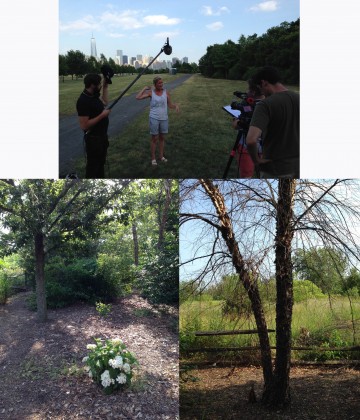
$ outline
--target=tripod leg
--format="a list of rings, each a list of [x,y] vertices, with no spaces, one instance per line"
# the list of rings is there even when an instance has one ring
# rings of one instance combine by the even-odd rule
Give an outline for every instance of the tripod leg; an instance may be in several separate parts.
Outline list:
[[[235,143],[230,153],[230,156],[226,167],[224,172],[223,179],[226,179],[228,171],[231,165],[233,159],[236,154],[236,151],[241,138],[243,133],[241,132],[243,131],[239,131],[237,135]]]

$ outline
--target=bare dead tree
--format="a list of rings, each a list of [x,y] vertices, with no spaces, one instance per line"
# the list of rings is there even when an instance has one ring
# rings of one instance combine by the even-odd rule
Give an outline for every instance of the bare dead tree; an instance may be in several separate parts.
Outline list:
[[[359,262],[358,229],[360,225],[360,186],[356,181],[346,180],[325,181],[291,180],[246,180],[218,181],[216,186],[212,180],[186,180],[181,183],[180,195],[181,199],[180,225],[191,222],[207,226],[196,239],[195,259],[205,258],[205,269],[197,274],[197,279],[209,278],[208,273],[211,272],[210,280],[215,279],[219,270],[230,267],[235,270],[250,299],[259,335],[264,382],[263,402],[272,406],[288,404],[290,400],[290,387],[289,382],[290,362],[291,326],[293,301],[292,282],[292,249],[295,244],[306,249],[317,244],[324,244],[343,250],[354,266]],[[276,317],[276,350],[275,365],[273,369],[265,317],[257,283],[259,278],[264,277],[265,272],[274,271],[274,255],[277,292]]]

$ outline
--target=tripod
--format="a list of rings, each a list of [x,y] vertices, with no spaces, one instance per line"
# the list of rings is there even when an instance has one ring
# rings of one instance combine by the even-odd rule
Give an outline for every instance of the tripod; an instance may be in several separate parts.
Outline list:
[[[236,138],[234,145],[230,153],[230,155],[224,172],[223,179],[226,179],[227,175],[233,159],[236,154],[238,147],[239,144],[242,137],[246,138],[247,132],[247,130],[239,129]],[[239,162],[240,162],[244,147],[244,143],[242,143],[240,153]]]

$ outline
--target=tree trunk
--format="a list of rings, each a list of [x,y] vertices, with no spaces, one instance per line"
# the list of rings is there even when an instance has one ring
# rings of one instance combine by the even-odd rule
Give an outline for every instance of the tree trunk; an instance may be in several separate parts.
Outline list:
[[[164,235],[166,224],[168,218],[168,214],[171,201],[171,188],[172,180],[165,179],[164,181],[165,195],[166,193],[164,208],[161,217],[159,216],[160,223],[159,224],[159,233],[158,242],[157,246],[160,250],[162,246],[164,241]],[[160,208],[159,211],[160,213]]]
[[[284,406],[290,403],[290,387],[289,382],[291,355],[291,328],[293,301],[293,288],[291,246],[294,232],[292,227],[293,213],[293,203],[295,191],[296,181],[291,179],[280,179],[279,184],[277,214],[277,226],[275,243],[276,285],[277,292],[276,315],[276,352],[274,378],[272,386],[263,393],[263,402],[272,406]]]
[[[137,267],[139,264],[139,253],[138,238],[136,224],[137,223],[133,222],[132,227],[132,231],[134,247],[134,263]]]
[[[46,294],[45,287],[44,266],[45,262],[44,241],[44,235],[41,233],[37,233],[34,238],[35,246],[35,266],[36,290],[37,312],[37,319],[41,322],[45,322],[47,319],[47,313]]]
[[[261,350],[261,359],[264,381],[264,391],[270,389],[273,383],[273,378],[270,343],[267,329],[267,325],[259,292],[258,286],[256,280],[246,266],[234,236],[231,220],[225,208],[225,204],[223,196],[210,180],[199,180],[212,201],[217,212],[221,227],[221,234],[232,256],[232,262],[235,269],[248,294],[252,307],[257,327]]]

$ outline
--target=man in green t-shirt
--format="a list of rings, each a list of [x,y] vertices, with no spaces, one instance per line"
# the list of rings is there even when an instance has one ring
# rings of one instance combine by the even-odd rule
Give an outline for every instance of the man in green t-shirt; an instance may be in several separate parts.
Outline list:
[[[255,167],[261,178],[299,178],[299,160],[300,150],[299,127],[300,123],[299,106],[300,98],[298,93],[290,91],[281,83],[278,71],[272,67],[264,67],[255,74],[252,78],[253,82],[260,88],[265,98],[256,105],[250,125],[246,141],[248,150],[253,160]],[[263,153],[260,159],[258,155],[257,142],[259,137],[262,137],[263,145]]]

